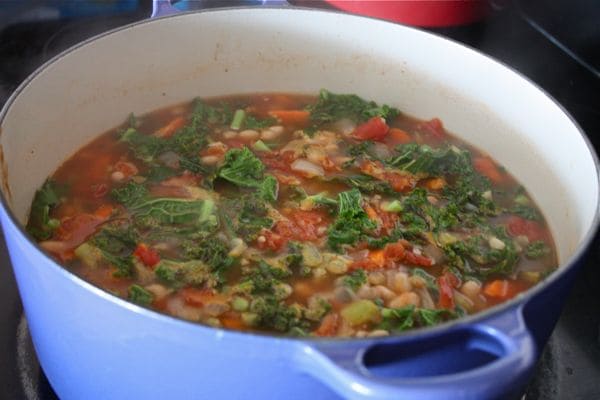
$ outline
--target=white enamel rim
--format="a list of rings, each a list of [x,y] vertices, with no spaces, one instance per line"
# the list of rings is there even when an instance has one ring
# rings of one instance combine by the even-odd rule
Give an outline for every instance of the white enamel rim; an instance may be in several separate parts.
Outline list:
[[[6,212],[11,222],[29,243],[51,264],[55,271],[72,283],[83,287],[94,294],[143,316],[167,323],[175,324],[187,329],[196,329],[214,333],[221,338],[225,338],[229,335],[252,337],[254,339],[313,342],[360,343],[376,343],[392,342],[397,339],[408,340],[439,335],[448,329],[469,326],[506,312],[520,312],[530,299],[558,280],[581,260],[594,238],[600,224],[600,165],[598,157],[590,141],[581,127],[565,108],[548,93],[527,77],[508,65],[471,47],[440,35],[404,26],[439,40],[465,47],[494,63],[498,64],[525,80],[545,96],[562,111],[576,128],[594,162],[598,198],[592,223],[577,248],[570,257],[542,282],[536,285],[517,297],[478,313],[470,315],[432,327],[411,330],[392,336],[373,338],[300,338],[275,335],[257,332],[245,332],[221,328],[215,328],[181,319],[142,307],[113,295],[103,289],[88,282],[71,273],[48,255],[26,231],[10,208],[3,192],[0,190],[0,204]],[[139,21],[113,29],[87,39],[65,50],[43,64],[24,80],[11,95],[0,112],[0,127],[12,105],[24,89],[49,66],[78,49],[91,44],[98,39],[162,19],[175,18],[184,15],[237,10],[256,9],[256,7],[228,7],[224,8],[191,11]],[[261,8],[310,11],[316,13],[347,14],[330,10],[312,10],[296,7],[265,6]],[[378,21],[385,24],[398,25],[381,19],[369,17],[352,15],[351,17]]]

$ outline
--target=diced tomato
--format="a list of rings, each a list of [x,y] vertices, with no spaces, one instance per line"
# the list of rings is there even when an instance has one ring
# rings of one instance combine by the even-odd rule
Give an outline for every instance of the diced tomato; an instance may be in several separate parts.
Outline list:
[[[491,158],[487,157],[477,157],[473,159],[473,165],[476,171],[482,175],[486,177],[491,181],[496,184],[502,184],[505,180],[505,176],[499,169],[495,163]]]
[[[388,212],[378,209],[378,215],[381,222],[381,231],[385,234],[389,235],[396,226],[398,222],[399,218],[398,213]]]
[[[265,250],[268,249],[274,251],[278,251],[287,243],[288,239],[279,234],[274,232],[271,230],[263,229],[260,234],[257,243],[258,248]]]
[[[133,254],[146,266],[152,268],[160,262],[160,255],[154,249],[150,248],[144,243],[139,243],[136,248]]]
[[[398,128],[390,128],[388,134],[389,139],[389,143],[393,145],[410,143],[412,140],[412,138],[410,134],[403,130]]]
[[[92,195],[95,198],[100,198],[105,196],[108,192],[108,185],[105,183],[101,183],[97,184],[94,184],[90,187]]]
[[[295,151],[287,150],[283,152],[261,152],[259,155],[263,164],[269,168],[280,170],[285,172],[292,173],[291,165],[296,158]]]
[[[386,260],[400,261],[404,260],[407,253],[404,246],[400,241],[395,243],[391,243],[386,245],[384,249],[385,256]]]
[[[191,287],[188,287],[183,289],[179,292],[186,304],[196,307],[202,307],[210,299],[214,296],[214,291],[211,289],[199,289]]]
[[[100,219],[101,220],[105,220],[109,218],[112,214],[114,210],[113,206],[109,204],[101,204],[94,212],[94,216]]]
[[[404,192],[412,189],[416,184],[416,180],[411,174],[389,171],[388,172],[380,161],[363,161],[360,166],[361,172],[380,180],[383,180],[389,182],[393,190],[399,192]]]
[[[336,313],[330,313],[324,317],[320,325],[314,332],[315,335],[323,337],[334,336],[337,332],[339,325],[339,315]]]
[[[426,267],[431,266],[433,265],[433,261],[431,258],[411,252],[407,252],[404,261],[409,264],[422,266]]]
[[[220,320],[223,327],[230,329],[242,330],[246,327],[245,325],[239,316],[231,312],[228,312],[221,316]]]
[[[507,223],[507,230],[510,235],[515,236],[519,236],[523,235],[527,237],[530,242],[548,239],[544,229],[538,222],[530,220],[525,219],[519,216],[513,215],[508,218]]]
[[[388,126],[383,118],[379,117],[373,117],[367,121],[357,126],[352,134],[355,139],[362,140],[381,140],[385,137],[389,130],[389,126]]]
[[[114,171],[117,171],[122,173],[126,178],[135,175],[139,172],[138,168],[133,163],[125,161],[118,161],[114,166]]]
[[[439,141],[445,139],[446,135],[442,122],[439,118],[434,118],[432,119],[418,124],[418,128],[424,133],[428,135],[432,138]]]
[[[309,211],[297,209],[286,214],[289,220],[284,220],[278,221],[273,229],[274,232],[289,240],[305,240],[310,241],[315,240],[323,236],[326,231],[323,227],[327,226],[328,220],[323,212],[315,210]]]
[[[453,280],[449,275],[455,276],[452,274],[445,274],[437,278],[437,282],[439,290],[439,295],[438,306],[442,308],[453,309],[455,305],[454,301],[453,288],[452,284]]]

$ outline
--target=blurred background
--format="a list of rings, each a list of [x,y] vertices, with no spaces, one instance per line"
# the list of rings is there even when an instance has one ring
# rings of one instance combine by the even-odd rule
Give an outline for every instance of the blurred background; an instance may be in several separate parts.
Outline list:
[[[459,41],[499,60],[526,76],[553,96],[579,123],[596,149],[600,150],[600,0],[518,0],[454,1],[450,0],[404,1],[294,0],[219,1],[211,0],[173,0],[172,5],[183,12],[205,8],[242,6],[294,6],[333,9],[366,15],[411,25]],[[149,18],[152,12],[152,0],[0,0],[0,108],[23,80],[37,68],[65,49],[97,34],[131,23]],[[545,349],[524,399],[600,399],[600,252],[600,241],[596,238],[557,326]],[[5,247],[0,239],[0,399],[56,399],[37,362],[31,345]]]

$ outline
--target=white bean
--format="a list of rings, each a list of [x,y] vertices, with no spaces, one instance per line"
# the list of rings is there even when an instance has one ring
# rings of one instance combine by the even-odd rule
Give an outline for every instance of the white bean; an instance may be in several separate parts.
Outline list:
[[[462,293],[470,298],[474,298],[479,295],[479,294],[481,290],[481,286],[478,282],[470,280],[468,281],[467,281],[461,286],[460,290]]]
[[[116,171],[111,174],[111,180],[115,182],[122,182],[125,178],[125,176],[123,172],[119,171]]]
[[[412,290],[412,286],[409,280],[408,274],[403,272],[395,272],[392,276],[390,280],[389,285],[391,289],[398,293],[403,293]]]
[[[376,296],[385,300],[388,301],[396,297],[396,293],[395,293],[386,287],[382,285],[378,285],[373,288],[373,289],[376,294]]]
[[[281,126],[273,126],[268,129],[262,130],[260,135],[262,140],[273,140],[277,138],[284,132],[284,128]]]
[[[256,139],[259,137],[259,133],[255,130],[244,130],[239,133],[239,137],[243,139],[249,139],[247,140]]]
[[[391,300],[388,305],[392,308],[399,308],[404,307],[410,305],[419,306],[420,302],[419,296],[415,293],[411,291],[412,292],[405,292]]]
[[[201,157],[201,163],[207,165],[213,165],[219,162],[219,156],[209,155],[207,156]]]
[[[388,336],[389,334],[390,333],[386,330],[380,329],[376,329],[378,330],[374,330],[367,334],[368,337],[379,337]]]
[[[376,285],[380,285],[384,283],[385,281],[385,276],[382,272],[376,271],[375,272],[371,272],[368,276],[368,280],[370,284]]]
[[[238,132],[231,130],[226,130],[222,135],[223,138],[226,139],[231,139],[235,138],[238,134]]]

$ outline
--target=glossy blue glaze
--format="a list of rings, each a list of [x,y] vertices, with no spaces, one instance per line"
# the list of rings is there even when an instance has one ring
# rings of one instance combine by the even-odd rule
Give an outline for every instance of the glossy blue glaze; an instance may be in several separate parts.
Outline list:
[[[200,326],[158,314],[121,300],[79,279],[57,265],[34,246],[2,209],[0,216],[34,344],[42,366],[56,392],[64,399],[123,398],[250,398],[331,399],[339,395],[346,398],[435,399],[446,397],[470,399],[505,398],[512,390],[519,391],[527,380],[539,350],[528,331],[548,330],[527,320],[528,330],[520,314],[524,305],[519,303],[503,312],[492,314],[486,319],[459,322],[446,328],[399,337],[359,340],[301,340],[246,334]],[[566,290],[570,280],[567,276],[558,287],[549,287],[531,299],[530,304],[544,304],[559,291]],[[545,308],[545,314],[558,315],[559,310]]]

